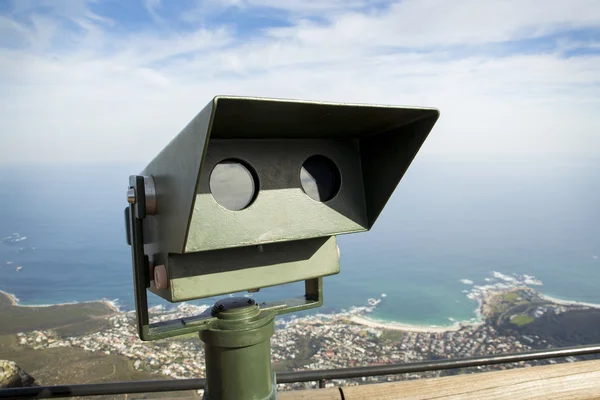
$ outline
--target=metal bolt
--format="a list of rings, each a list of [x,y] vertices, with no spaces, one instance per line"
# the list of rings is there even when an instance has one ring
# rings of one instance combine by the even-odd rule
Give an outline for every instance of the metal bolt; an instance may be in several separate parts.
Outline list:
[[[135,188],[129,188],[127,192],[127,199],[128,203],[133,204],[135,204],[136,200]]]
[[[163,265],[159,265],[154,268],[154,280],[156,288],[160,290],[168,288],[168,283],[169,285],[166,267]]]

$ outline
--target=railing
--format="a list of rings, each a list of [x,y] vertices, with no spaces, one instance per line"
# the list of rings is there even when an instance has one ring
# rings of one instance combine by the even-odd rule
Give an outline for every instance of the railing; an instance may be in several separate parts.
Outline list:
[[[590,345],[530,352],[467,358],[429,361],[423,362],[359,367],[321,370],[312,370],[277,373],[277,383],[289,383],[318,381],[321,388],[325,386],[326,380],[339,379],[348,379],[372,376],[395,375],[409,373],[454,369],[546,359],[600,354],[600,345]],[[125,394],[193,390],[204,389],[205,379],[184,379],[176,380],[137,381],[108,383],[32,387],[24,388],[0,389],[0,399],[52,398]]]
[[[279,393],[278,400],[392,400],[485,400],[489,399],[502,400],[600,400],[600,360],[593,360],[505,370],[448,376],[444,377],[350,386],[345,385],[339,387],[324,389],[286,391]]]

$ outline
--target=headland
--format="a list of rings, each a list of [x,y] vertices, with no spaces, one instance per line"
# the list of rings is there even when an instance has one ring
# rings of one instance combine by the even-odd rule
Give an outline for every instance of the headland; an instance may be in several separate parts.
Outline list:
[[[20,332],[31,331],[41,329],[52,329],[66,335],[73,334],[84,334],[109,327],[108,318],[119,312],[118,308],[111,302],[105,300],[77,303],[69,303],[53,305],[20,305],[17,297],[4,291],[0,291],[0,321],[9,321],[9,323],[0,324],[0,335],[13,334]]]

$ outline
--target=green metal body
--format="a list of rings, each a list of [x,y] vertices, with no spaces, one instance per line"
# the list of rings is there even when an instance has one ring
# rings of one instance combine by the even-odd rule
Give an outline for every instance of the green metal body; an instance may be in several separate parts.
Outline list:
[[[209,297],[241,291],[251,288],[260,288],[321,277],[339,273],[339,263],[336,236],[318,238],[268,244],[260,247],[252,246],[192,253],[183,255],[175,254],[169,255],[170,287],[164,291],[164,297],[172,301],[184,301],[202,297]]]
[[[218,321],[217,315],[209,310],[201,315],[158,322],[151,324],[148,309],[147,288],[151,285],[147,257],[144,253],[144,241],[142,225],[145,218],[144,178],[140,176],[131,176],[129,185],[138,193],[137,201],[126,209],[126,217],[128,221],[128,235],[132,250],[132,264],[138,336],[144,341],[155,340],[191,333],[213,328]],[[319,307],[323,304],[323,292],[322,277],[317,277],[305,280],[305,292],[303,296],[284,299],[279,301],[261,304],[261,310],[276,315]],[[249,259],[253,262],[262,262],[270,258],[263,259],[260,257],[256,260]],[[296,256],[301,252],[296,249]]]
[[[438,118],[437,109],[241,97],[217,96],[150,162],[140,175],[153,177],[156,189],[157,212],[144,218],[144,251],[153,265],[165,265],[169,284],[165,289],[157,289],[150,276],[150,291],[172,303],[335,274],[339,272],[339,263],[333,260],[336,253],[330,241],[311,257],[291,262],[283,257],[281,262],[264,261],[260,268],[238,268],[236,249],[245,254],[261,252],[265,254],[279,251],[275,244],[332,237],[336,235],[366,231],[371,228]],[[257,178],[258,192],[252,203],[244,210],[232,211],[220,206],[210,192],[209,181],[211,172],[217,163],[229,159],[239,160],[252,169]],[[325,202],[314,201],[302,190],[300,172],[304,161],[315,155],[325,156],[338,167],[341,180],[340,192]],[[214,251],[221,252],[218,258],[206,253]]]
[[[212,313],[217,317],[209,328],[200,332],[200,338],[205,344],[206,374],[207,383],[204,398],[206,400],[269,400],[277,398],[275,380],[271,365],[270,350],[270,339],[274,332],[274,322],[275,312],[271,310],[262,310],[253,301],[243,297],[225,299],[216,303]]]

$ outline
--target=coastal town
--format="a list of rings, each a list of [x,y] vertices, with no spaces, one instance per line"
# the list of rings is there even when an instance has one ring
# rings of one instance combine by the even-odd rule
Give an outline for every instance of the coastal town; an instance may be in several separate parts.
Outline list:
[[[435,357],[441,358],[466,357],[504,352],[526,351],[532,349],[529,345],[522,343],[515,337],[498,336],[491,326],[484,324],[463,326],[458,330],[446,332],[404,332],[397,342],[385,339],[385,329],[351,323],[349,313],[311,316],[280,321],[272,340],[272,357],[275,364],[297,359],[302,356],[302,346],[308,346],[311,354],[297,369],[320,369],[423,361]],[[37,349],[59,347],[79,347],[87,351],[101,352],[105,354],[120,354],[133,360],[134,369],[152,371],[174,378],[203,377],[205,365],[202,343],[197,338],[177,339],[149,342],[140,341],[135,330],[133,313],[124,313],[109,319],[113,327],[104,331],[78,337],[59,338],[53,331],[36,331],[18,334],[19,344]],[[418,377],[439,376],[439,372],[421,373]],[[304,384],[284,385],[288,389],[305,387]],[[393,380],[397,378],[370,378],[369,381]],[[335,384],[347,384],[344,380]]]
[[[380,322],[369,317],[385,297],[368,300],[368,305],[333,314],[318,314],[300,317],[279,318],[276,322],[276,331],[271,342],[273,363],[285,370],[322,369],[415,362],[436,359],[458,358],[528,351],[552,346],[544,338],[537,335],[508,334],[496,326],[506,312],[502,307],[509,303],[511,307],[523,308],[513,318],[524,321],[539,318],[546,313],[560,314],[570,310],[588,308],[579,304],[558,304],[545,300],[543,307],[536,304],[541,299],[530,286],[536,282],[528,277],[508,277],[500,274],[486,286],[473,286],[467,295],[478,302],[480,314],[478,320],[446,327],[419,327]],[[88,351],[122,355],[132,360],[136,370],[153,372],[174,378],[203,377],[205,367],[203,345],[196,335],[144,343],[137,337],[134,311],[117,313],[109,319],[111,328],[82,336],[60,337],[51,330],[18,333],[19,344],[36,349],[60,347],[78,347]],[[155,321],[183,317],[200,314],[208,308],[182,303],[172,310],[154,308]],[[413,374],[331,381],[328,385],[347,385],[365,382],[387,381],[441,376],[441,371]],[[504,364],[473,368],[463,372],[496,370],[522,366],[526,367],[557,362],[553,360],[539,360],[510,365]],[[314,387],[316,382],[279,385],[283,389],[294,389]],[[565,361],[576,361],[573,356]]]

